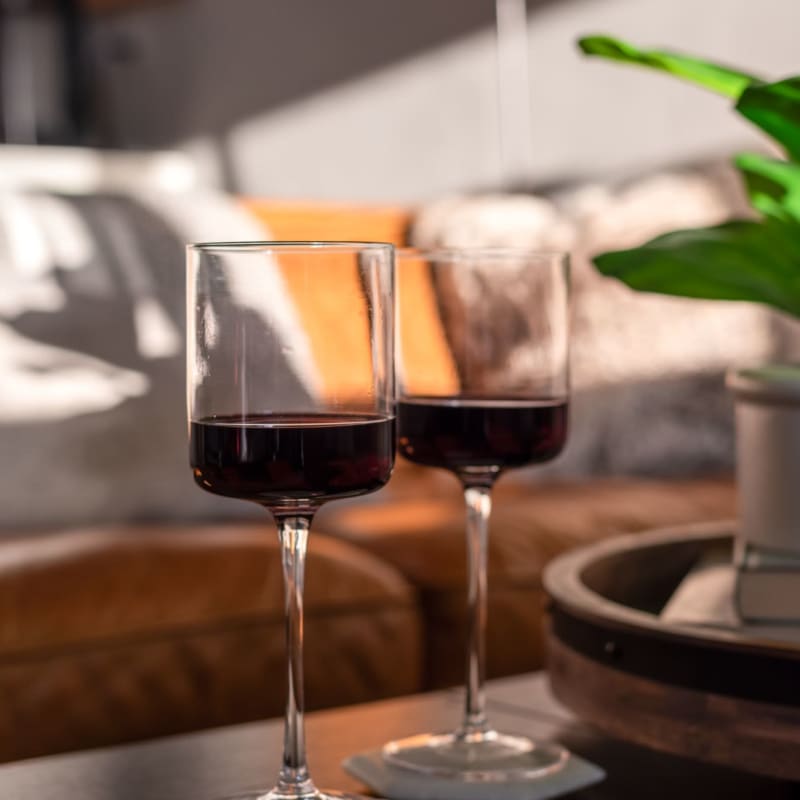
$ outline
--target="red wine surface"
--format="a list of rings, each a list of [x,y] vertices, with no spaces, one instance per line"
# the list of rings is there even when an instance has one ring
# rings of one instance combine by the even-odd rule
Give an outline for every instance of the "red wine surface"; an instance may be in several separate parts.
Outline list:
[[[192,422],[190,426],[190,458],[195,480],[202,488],[214,493],[276,506],[287,501],[307,500],[314,504],[327,500],[364,494],[382,487],[389,479],[393,466],[395,450],[395,418],[349,414],[265,414],[240,416],[218,416]]]
[[[398,405],[398,421],[399,450],[407,459],[418,463],[457,471],[461,469],[482,467],[504,469],[544,462],[553,459],[563,448],[567,434],[568,406],[565,400],[547,398],[543,399],[446,397],[413,397],[402,399]]]

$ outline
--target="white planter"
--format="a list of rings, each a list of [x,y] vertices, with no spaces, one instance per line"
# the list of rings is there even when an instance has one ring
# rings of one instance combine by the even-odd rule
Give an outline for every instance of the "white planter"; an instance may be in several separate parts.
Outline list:
[[[740,523],[738,553],[740,560],[750,549],[800,557],[800,366],[768,365],[760,368],[733,370],[727,375],[727,385],[735,397],[736,413],[737,469]]]

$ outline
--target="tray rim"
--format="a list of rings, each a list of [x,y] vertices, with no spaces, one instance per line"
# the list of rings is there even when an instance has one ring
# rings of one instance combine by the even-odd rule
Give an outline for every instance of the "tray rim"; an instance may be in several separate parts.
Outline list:
[[[691,542],[722,543],[733,538],[737,527],[736,520],[722,520],[710,522],[663,527],[642,532],[625,534],[567,552],[553,560],[545,569],[542,580],[545,591],[551,602],[576,618],[605,626],[639,633],[646,632],[654,637],[749,651],[766,654],[783,654],[790,657],[800,657],[800,644],[777,641],[718,628],[697,626],[686,623],[664,623],[655,615],[617,603],[587,587],[580,579],[583,571],[598,560],[622,553],[673,544],[679,539]]]

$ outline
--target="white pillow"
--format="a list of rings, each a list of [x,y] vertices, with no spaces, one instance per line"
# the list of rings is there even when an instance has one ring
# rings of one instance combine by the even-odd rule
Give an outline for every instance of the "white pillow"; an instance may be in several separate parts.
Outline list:
[[[140,188],[132,193],[61,194],[0,190],[0,450],[10,466],[0,482],[0,530],[16,532],[25,527],[61,526],[140,520],[166,521],[264,514],[256,506],[210,495],[196,487],[189,469],[185,393],[185,242],[200,239],[249,240],[269,238],[264,226],[233,198],[207,191],[172,193]],[[273,284],[270,307],[259,307],[266,326],[289,325],[291,305]],[[288,365],[285,391],[295,397],[307,397],[307,379],[297,364]]]

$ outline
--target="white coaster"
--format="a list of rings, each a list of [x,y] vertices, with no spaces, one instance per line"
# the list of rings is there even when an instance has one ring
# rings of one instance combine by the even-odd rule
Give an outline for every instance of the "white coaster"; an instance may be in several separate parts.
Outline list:
[[[550,775],[524,782],[460,782],[439,777],[423,775],[388,765],[384,760],[380,749],[354,755],[343,762],[343,769],[369,786],[380,795],[391,800],[492,800],[547,800],[597,783],[605,779],[605,772],[599,767],[571,753],[562,769]]]

